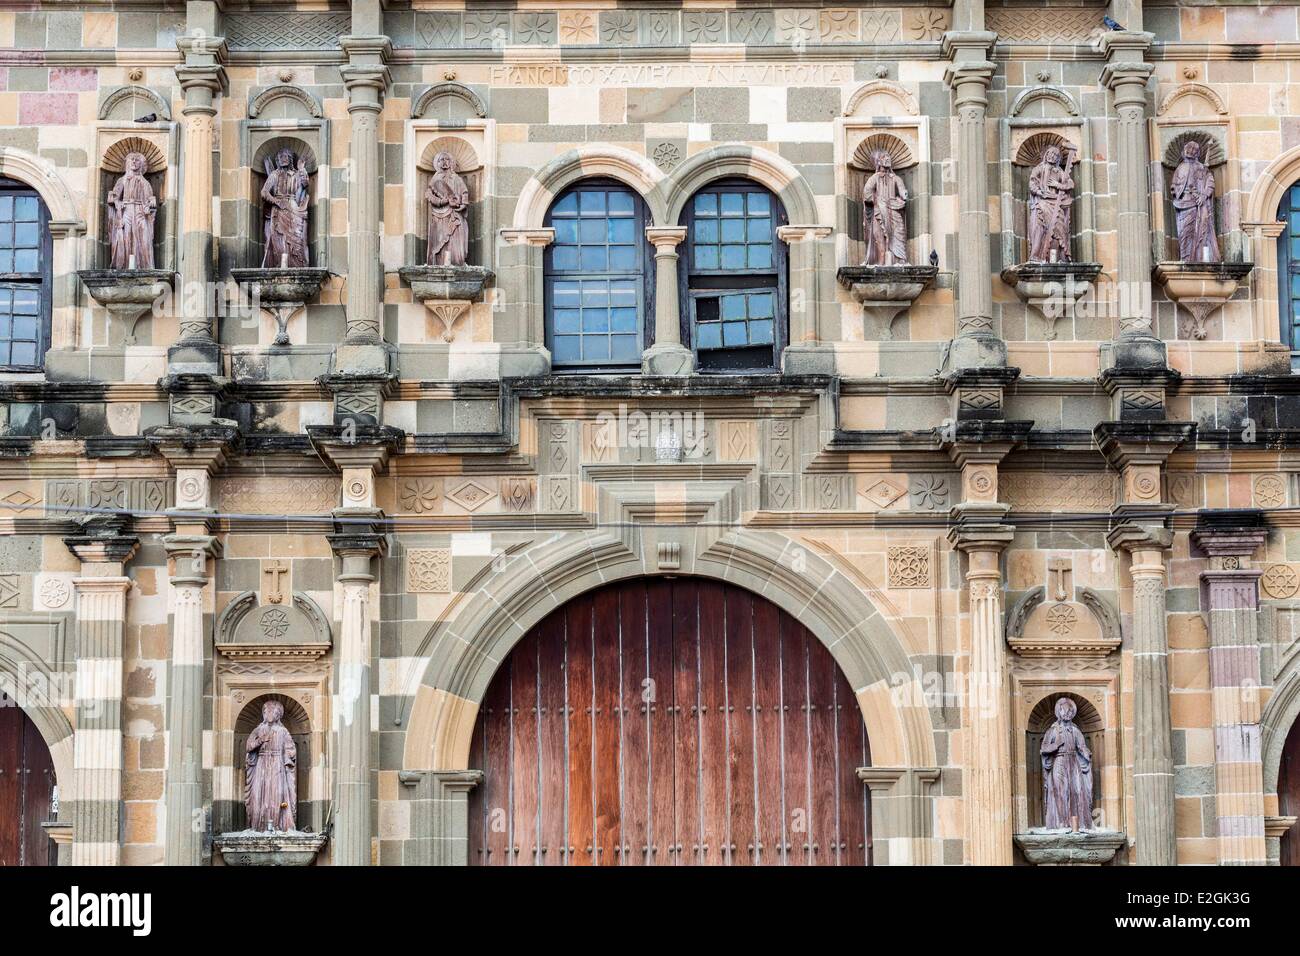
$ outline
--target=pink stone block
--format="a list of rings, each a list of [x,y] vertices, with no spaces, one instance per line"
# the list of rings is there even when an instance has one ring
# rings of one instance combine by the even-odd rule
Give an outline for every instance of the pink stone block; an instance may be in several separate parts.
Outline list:
[[[8,86],[9,72],[7,67],[0,67],[0,90],[7,90]]]
[[[69,68],[58,67],[50,69],[48,87],[52,91],[94,91],[98,86],[97,70],[92,68]]]
[[[57,93],[25,92],[20,94],[19,103],[19,125],[74,125],[78,123],[78,96],[74,93]]]

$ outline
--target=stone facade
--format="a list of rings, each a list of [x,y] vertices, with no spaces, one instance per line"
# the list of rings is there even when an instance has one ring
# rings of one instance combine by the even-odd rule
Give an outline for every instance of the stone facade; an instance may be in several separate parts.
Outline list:
[[[242,745],[258,700],[279,694],[300,752],[299,821],[327,835],[319,863],[465,863],[471,735],[493,671],[524,633],[571,597],[635,575],[701,575],[756,591],[791,614],[828,646],[857,695],[868,736],[875,863],[1024,863],[1014,837],[1036,821],[1031,725],[1045,698],[1071,694],[1099,757],[1098,825],[1124,834],[1117,863],[1276,863],[1290,807],[1278,792],[1283,746],[1300,710],[1297,404],[1288,229],[1278,217],[1300,175],[1300,7],[1115,0],[1111,3],[583,4],[308,2],[273,12],[234,2],[108,4],[87,0],[0,11],[0,186],[42,203],[41,361],[0,370],[0,688],[18,701],[51,747],[69,863],[220,865],[214,841],[241,823]],[[632,196],[640,283],[632,362],[576,365],[560,359],[556,204],[591,184]],[[703,189],[740,184],[773,205],[773,361],[724,368],[702,349],[693,265]],[[155,275],[109,276],[103,202],[128,152],[144,153],[158,202]],[[860,196],[872,150],[887,149],[908,190],[909,279],[863,279]],[[1048,143],[1077,150],[1070,270],[1027,264],[1025,181]],[[287,146],[309,174],[308,268],[288,277],[260,271],[265,160]],[[1167,185],[1188,136],[1203,142],[1216,185],[1221,270],[1190,275],[1178,256]],[[450,152],[469,187],[470,274],[425,276],[425,185],[439,151]]]

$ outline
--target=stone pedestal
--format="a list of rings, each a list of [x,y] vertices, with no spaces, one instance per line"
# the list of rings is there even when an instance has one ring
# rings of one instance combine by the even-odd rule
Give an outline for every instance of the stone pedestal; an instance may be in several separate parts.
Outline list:
[[[1094,282],[1101,271],[1101,263],[1073,262],[1025,263],[1004,270],[1001,274],[1002,280],[1013,288],[1018,297],[1041,315],[1045,321],[1044,338],[1051,341],[1056,338],[1056,323],[1062,319],[1073,320],[1078,301],[1092,290]]]
[[[264,309],[276,318],[278,329],[273,345],[286,346],[290,344],[287,328],[288,319],[317,295],[329,273],[323,268],[242,268],[230,270],[232,279],[245,289],[254,307]]]
[[[1124,832],[1109,830],[1060,830],[1036,829],[1015,835],[1015,841],[1031,864],[1043,866],[1063,865],[1096,866],[1109,863],[1126,841]]]
[[[325,835],[294,832],[275,833],[271,832],[243,831],[244,832],[222,834],[213,841],[226,866],[306,866],[314,863],[317,855],[326,842]]]
[[[166,305],[166,297],[174,277],[173,273],[163,270],[82,270],[77,273],[95,301],[107,310],[123,330],[120,342],[114,340],[118,337],[110,332],[110,345],[135,345],[135,331],[140,319],[158,303]]]
[[[891,266],[843,266],[837,270],[837,281],[862,305],[864,316],[863,338],[868,341],[889,341],[894,338],[893,323],[915,300],[924,290],[933,286],[938,270],[936,266],[895,265]]]
[[[455,323],[468,312],[471,304],[482,300],[485,286],[494,277],[490,269],[474,266],[424,266],[403,267],[399,273],[412,289],[413,297],[424,305],[435,323],[435,330],[443,343],[449,344],[453,341]]]
[[[1207,336],[1206,321],[1210,314],[1223,306],[1238,290],[1254,265],[1246,262],[1193,263],[1167,261],[1156,264],[1154,277],[1164,288],[1167,295],[1186,311],[1191,321],[1182,325],[1182,335],[1195,340],[1204,340]]]

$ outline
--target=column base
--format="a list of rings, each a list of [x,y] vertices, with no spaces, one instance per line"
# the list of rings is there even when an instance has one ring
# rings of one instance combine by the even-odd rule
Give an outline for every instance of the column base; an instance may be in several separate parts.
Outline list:
[[[657,344],[652,346],[643,353],[642,364],[642,373],[647,376],[666,377],[690,376],[695,370],[695,356],[691,350],[680,344]]]
[[[960,335],[952,341],[945,366],[946,372],[955,372],[967,369],[980,369],[1007,366],[1007,344],[997,336],[985,332],[967,335]]]
[[[788,375],[835,375],[837,368],[836,350],[833,345],[817,342],[791,344],[783,350],[781,361],[782,373]]]
[[[1102,345],[1102,367],[1122,370],[1163,369],[1167,367],[1167,345],[1150,333],[1129,334]]]

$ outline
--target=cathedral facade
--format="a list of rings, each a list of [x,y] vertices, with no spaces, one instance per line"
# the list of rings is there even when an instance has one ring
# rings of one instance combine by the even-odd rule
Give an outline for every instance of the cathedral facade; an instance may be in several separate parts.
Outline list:
[[[1300,299],[1300,5],[1179,1],[635,2],[83,0],[0,9],[0,864],[787,865],[1300,864]]]

